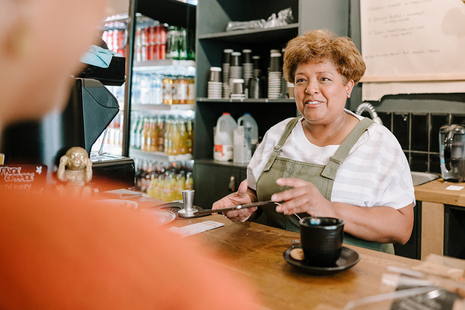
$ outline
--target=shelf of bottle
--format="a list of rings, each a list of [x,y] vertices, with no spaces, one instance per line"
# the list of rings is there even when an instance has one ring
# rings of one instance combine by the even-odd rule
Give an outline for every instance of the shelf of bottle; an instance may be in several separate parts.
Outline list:
[[[200,98],[196,98],[197,102],[216,102],[214,103],[223,102],[233,102],[254,103],[290,103],[295,104],[295,99],[293,98],[267,99],[269,98],[248,99],[213,99],[202,97],[198,97]]]
[[[251,43],[268,42],[270,39],[270,35],[272,35],[274,40],[281,38],[286,39],[292,38],[298,33],[299,23],[294,23],[283,26],[268,28],[260,28],[241,30],[226,32],[204,34],[197,36],[201,41],[206,39],[230,42],[235,42],[239,40],[244,43]]]
[[[194,111],[195,109],[195,105],[193,104],[174,104],[170,105],[164,104],[133,104],[132,106],[132,110],[145,111],[166,111],[173,110],[190,111]]]
[[[151,152],[143,151],[138,149],[130,148],[130,157],[133,158],[140,158],[151,159],[157,161],[171,162],[192,160],[192,154],[170,155],[167,154],[163,152]]]
[[[150,60],[146,61],[136,62],[135,61],[133,69],[135,72],[144,71],[148,71],[152,70],[156,67],[166,67],[170,66],[181,67],[195,67],[195,61],[193,60],[183,60],[165,59],[161,59],[159,60]]]

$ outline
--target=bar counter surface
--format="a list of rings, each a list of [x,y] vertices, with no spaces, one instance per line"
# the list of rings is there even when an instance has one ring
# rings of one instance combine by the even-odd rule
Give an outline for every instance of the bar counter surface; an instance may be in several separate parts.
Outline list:
[[[246,276],[258,290],[264,303],[263,309],[304,309],[331,310],[344,308],[349,301],[357,300],[362,298],[387,292],[381,281],[383,273],[388,273],[387,267],[392,266],[408,268],[418,265],[420,261],[370,250],[348,245],[343,245],[358,252],[362,259],[354,266],[341,272],[330,275],[314,275],[303,272],[287,263],[283,258],[283,254],[292,244],[292,240],[301,239],[298,233],[275,228],[252,222],[240,223],[233,222],[220,214],[203,217],[177,220],[166,226],[173,226],[180,227],[208,220],[224,223],[223,227],[216,228],[187,238],[198,238],[212,248],[217,254],[226,258],[229,263],[226,267],[232,272]],[[201,289],[221,290],[221,287]]]

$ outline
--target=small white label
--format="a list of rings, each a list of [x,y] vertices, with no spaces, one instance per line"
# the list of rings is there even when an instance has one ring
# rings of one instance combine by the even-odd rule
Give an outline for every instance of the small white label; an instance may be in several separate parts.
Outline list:
[[[179,234],[183,237],[185,237],[203,232],[209,230],[220,227],[224,226],[224,224],[219,222],[209,221],[204,221],[204,222],[193,224],[178,228],[179,227],[171,227],[171,228],[167,230],[178,234]]]
[[[463,189],[465,187],[461,186],[459,186],[451,185],[447,187],[446,190],[457,191],[459,191]]]

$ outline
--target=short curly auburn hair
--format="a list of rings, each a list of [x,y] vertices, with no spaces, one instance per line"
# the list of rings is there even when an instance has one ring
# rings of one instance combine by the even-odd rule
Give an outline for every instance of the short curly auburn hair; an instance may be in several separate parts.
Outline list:
[[[364,74],[366,69],[365,64],[360,53],[350,38],[344,37],[338,37],[333,33],[327,30],[314,30],[294,38],[287,43],[284,56],[283,73],[286,80],[291,83],[294,83],[295,72],[299,63],[306,63],[310,61],[323,61],[328,60],[332,62],[343,77],[344,84],[351,80],[357,84]]]

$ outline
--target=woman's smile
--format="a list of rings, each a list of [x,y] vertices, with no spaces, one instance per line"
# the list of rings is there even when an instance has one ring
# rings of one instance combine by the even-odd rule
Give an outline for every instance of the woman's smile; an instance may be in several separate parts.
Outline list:
[[[300,63],[297,67],[295,74],[295,95],[298,110],[306,120],[312,123],[316,122],[320,124],[328,124],[332,122],[343,114],[348,92],[352,91],[353,83],[354,82],[350,81],[344,85],[344,79],[335,66],[330,60],[322,60],[318,61],[310,61],[306,63]]]

